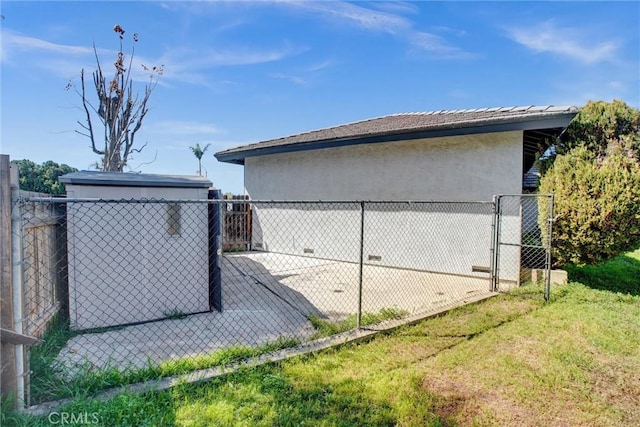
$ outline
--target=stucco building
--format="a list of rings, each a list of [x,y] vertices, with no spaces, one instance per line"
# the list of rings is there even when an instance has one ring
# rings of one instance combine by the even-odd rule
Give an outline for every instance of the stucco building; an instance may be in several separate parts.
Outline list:
[[[222,151],[214,154],[219,161],[243,165],[245,190],[252,200],[307,200],[428,201],[489,201],[496,194],[520,194],[523,190],[523,175],[533,166],[537,154],[563,131],[579,110],[574,106],[525,106],[396,114],[259,142]],[[405,248],[380,244],[376,247],[386,247],[386,254],[376,254],[384,264],[396,265],[395,255],[402,251],[404,267],[472,275],[472,265],[486,266],[489,262],[489,239],[486,234],[491,227],[491,217],[472,212],[451,214],[453,221],[434,234],[433,230],[421,232],[419,224],[430,221],[429,215],[438,215],[436,220],[442,222],[440,212],[416,213],[408,234],[422,241],[453,242],[460,236],[466,247],[483,248],[458,266],[455,254],[426,261]],[[335,236],[328,248],[318,248],[310,232],[296,229],[295,212],[285,212],[286,208],[261,209],[258,205],[254,218],[253,248],[300,254],[307,248],[313,248],[314,254],[330,258],[353,257],[331,248],[344,247],[337,242],[350,239],[352,233],[327,227],[322,234]],[[380,216],[380,220],[395,222],[401,228],[407,224],[407,214],[401,220],[388,212],[371,212],[370,217]],[[516,267],[504,269],[505,276],[517,277]],[[519,219],[515,218],[504,227],[520,227]],[[298,235],[294,244],[282,233]],[[355,213],[335,212],[336,217]]]

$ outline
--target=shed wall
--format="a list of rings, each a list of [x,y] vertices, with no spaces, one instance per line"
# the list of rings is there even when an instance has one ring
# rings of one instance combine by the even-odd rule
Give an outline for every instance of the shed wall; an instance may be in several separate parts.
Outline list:
[[[83,329],[112,326],[163,318],[172,313],[195,313],[209,310],[208,281],[208,213],[206,204],[180,204],[180,233],[172,235],[168,233],[167,216],[167,204],[122,203],[116,204],[94,203],[69,203],[67,208],[69,249],[69,289],[71,326],[75,329]],[[117,187],[81,185],[67,185],[67,195],[71,198],[135,199],[207,199],[207,189]]]

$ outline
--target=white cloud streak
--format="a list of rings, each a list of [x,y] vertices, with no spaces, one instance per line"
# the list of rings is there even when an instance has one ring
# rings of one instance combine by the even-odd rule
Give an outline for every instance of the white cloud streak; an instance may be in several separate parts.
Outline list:
[[[153,127],[148,129],[148,132],[158,133],[165,135],[178,135],[183,136],[187,135],[191,136],[196,135],[210,135],[223,133],[219,128],[211,124],[193,121],[165,121],[155,124]]]
[[[428,53],[437,58],[445,59],[466,58],[475,56],[453,45],[443,38],[437,35],[415,29],[413,21],[399,14],[401,12],[410,12],[415,13],[415,9],[409,6],[413,5],[400,4],[401,8],[395,8],[394,13],[391,12],[391,8],[387,7],[385,11],[369,9],[365,7],[340,1],[312,2],[292,0],[280,0],[275,3],[284,5],[314,14],[330,21],[344,23],[366,31],[383,32],[407,41],[411,47]]]
[[[390,13],[394,13],[419,14],[419,7],[412,2],[406,1],[399,1],[396,0],[392,1],[376,1],[371,3],[372,7],[374,7],[380,10]]]
[[[304,77],[293,75],[281,73],[274,73],[270,74],[271,79],[272,78],[280,79],[289,81],[295,84],[300,86],[304,86],[308,84],[307,80]]]
[[[428,52],[442,59],[463,59],[476,57],[477,55],[466,51],[450,44],[446,40],[439,36],[430,33],[422,32],[411,32],[409,39],[410,44],[415,48],[419,50]]]
[[[538,53],[551,53],[570,58],[588,64],[613,61],[619,47],[618,43],[614,41],[596,42],[588,40],[590,32],[574,28],[557,26],[552,19],[535,25],[506,29],[508,38]]]
[[[306,48],[298,48],[286,43],[281,47],[260,49],[239,47],[233,50],[199,51],[180,49],[173,49],[164,54],[157,62],[164,65],[164,78],[192,84],[210,86],[209,78],[205,75],[206,71],[218,67],[231,66],[254,65],[279,61],[291,56],[297,55],[307,50]]]
[[[206,86],[211,85],[205,72],[213,68],[225,66],[252,65],[278,61],[291,56],[298,55],[308,49],[294,46],[286,42],[282,46],[265,48],[241,47],[214,51],[190,50],[175,48],[170,48],[157,59],[147,58],[136,55],[132,65],[132,78],[136,81],[149,82],[150,74],[143,70],[142,63],[148,67],[164,65],[164,73],[161,81],[168,84],[171,80]],[[78,77],[82,68],[91,72],[95,66],[93,47],[88,47],[53,43],[46,40],[19,34],[2,29],[2,47],[0,61],[7,64],[17,53],[36,55],[28,60],[36,66],[64,78]],[[111,60],[103,58],[109,55],[115,58],[116,52],[112,50],[97,49],[102,64],[111,64]],[[107,73],[112,70],[107,67],[103,70]]]
[[[67,55],[80,55],[93,54],[93,48],[79,46],[58,44],[32,37],[22,35],[6,30],[2,30],[2,52],[13,50],[32,51],[41,51],[55,53],[61,53]]]
[[[353,25],[362,29],[375,31],[386,32],[393,34],[408,30],[411,26],[411,22],[405,18],[391,13],[373,10],[353,4],[342,2],[315,2],[283,1],[283,3],[318,14],[332,20],[338,20],[348,22]]]
[[[288,43],[279,48],[256,49],[254,48],[243,48],[239,47],[232,50],[200,51],[194,51],[173,49],[159,60],[164,63],[171,63],[174,69],[199,69],[223,66],[252,65],[278,61],[290,56],[297,55],[307,50],[304,48],[295,48]]]

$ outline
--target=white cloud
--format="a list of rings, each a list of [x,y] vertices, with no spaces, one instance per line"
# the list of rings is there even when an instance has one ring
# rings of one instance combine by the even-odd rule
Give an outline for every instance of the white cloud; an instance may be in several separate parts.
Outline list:
[[[4,55],[5,51],[15,50],[30,51],[40,51],[56,53],[61,53],[67,55],[82,55],[93,54],[93,48],[80,46],[58,44],[32,37],[22,35],[6,30],[2,30],[2,50]]]
[[[311,2],[291,0],[284,0],[275,2],[294,7],[311,12],[332,20],[338,20],[349,23],[357,27],[368,30],[387,32],[393,34],[411,28],[411,22],[403,17],[390,13],[368,9],[357,5],[340,1],[315,2]]]
[[[287,80],[297,85],[303,86],[308,84],[308,83],[306,79],[300,76],[293,75],[281,73],[273,73],[269,76],[273,78]]]
[[[187,63],[188,66],[198,66],[196,67],[247,65],[257,64],[278,61],[290,56],[298,55],[307,49],[301,48],[295,48],[288,44],[280,48],[256,49],[244,49],[240,48],[232,50],[222,51],[213,51],[207,52],[203,55],[194,59]]]
[[[371,8],[344,1],[319,1],[289,0],[220,2],[215,0],[211,0],[204,2],[189,2],[173,3],[166,7],[178,8],[199,16],[224,7],[270,7],[274,5],[312,15],[328,22],[351,27],[370,32],[385,33],[404,41],[413,48],[428,52],[432,57],[445,59],[466,58],[475,56],[453,45],[443,38],[433,34],[423,32],[413,27],[416,22],[402,15],[414,15],[419,13],[420,9],[414,4],[410,2],[371,2],[367,3]],[[433,39],[429,41],[425,40],[429,35]]]
[[[406,1],[376,1],[371,3],[372,6],[380,10],[391,13],[395,13],[418,14],[420,9],[414,3]]]
[[[173,48],[169,50],[153,63],[164,64],[164,71],[163,78],[169,81],[174,80],[194,84],[209,86],[213,85],[206,71],[217,67],[245,65],[254,65],[279,61],[291,56],[295,56],[307,50],[303,47],[295,47],[288,42],[279,47],[260,48],[250,47],[236,47],[232,49],[216,50],[211,49],[203,50]]]
[[[208,86],[212,85],[204,71],[221,66],[252,65],[276,61],[305,52],[307,48],[294,46],[287,42],[278,47],[257,48],[253,47],[237,47],[220,50],[190,50],[171,47],[157,59],[135,56],[131,68],[133,81],[149,83],[150,72],[143,70],[143,63],[149,68],[155,66],[163,66],[164,72],[160,82],[166,84],[173,80],[194,84]],[[34,65],[66,79],[79,77],[81,68],[91,72],[95,69],[94,48],[53,43],[46,40],[19,34],[2,29],[2,47],[0,59],[5,64],[17,51],[37,55],[28,60]],[[111,50],[97,48],[104,73],[108,75],[114,70],[110,65],[117,52]]]
[[[324,70],[334,65],[335,61],[331,59],[326,59],[326,60],[313,63],[308,66],[300,67],[292,73],[289,72],[285,73],[280,72],[276,73],[271,73],[268,77],[279,79],[286,80],[300,86],[309,86],[315,81],[317,76],[321,75]]]
[[[18,34],[8,30],[2,30],[2,63],[6,62],[15,56],[15,52],[19,51],[24,55],[21,59],[28,62],[32,65],[45,70],[57,76],[67,79],[79,79],[82,68],[89,74],[96,70],[95,55],[97,53],[105,75],[109,76],[114,70],[112,63],[117,54],[115,50],[97,48],[82,46],[53,43],[42,39]],[[142,64],[153,64],[153,61],[136,55],[131,66],[131,76],[134,81],[140,81],[149,82],[150,73],[143,70]],[[128,56],[126,53],[125,58],[126,65],[128,68]]]
[[[434,57],[445,59],[467,58],[475,56],[450,43],[442,37],[415,29],[413,21],[398,14],[400,12],[416,12],[415,5],[400,3],[394,8],[387,4],[384,11],[375,10],[341,1],[310,2],[291,0],[282,0],[275,3],[284,4],[305,11],[311,12],[331,21],[338,21],[367,31],[380,32],[385,32],[408,42],[411,47],[430,53]],[[375,3],[376,7],[380,7],[385,3],[379,4]]]
[[[93,47],[60,44],[54,43],[41,39],[20,34],[10,30],[2,29],[0,33],[1,44],[0,55],[0,62],[4,64],[14,60],[17,52],[24,54],[35,54],[37,55],[32,62],[37,63],[46,64],[49,58],[56,57],[68,62],[72,61],[81,57],[88,57],[94,55]],[[102,49],[96,49],[100,53],[104,53],[109,51]],[[58,74],[60,74],[59,70],[53,69],[48,69]]]
[[[450,44],[446,40],[439,36],[430,33],[422,32],[412,32],[408,37],[410,42],[413,47],[431,54],[443,59],[456,59],[471,58],[477,56],[474,54],[466,51]]]
[[[431,28],[433,31],[441,33],[445,33],[452,34],[459,37],[465,36],[468,33],[464,30],[463,30],[446,26],[435,26]]]
[[[214,125],[209,123],[205,123],[193,121],[165,121],[156,123],[151,127],[147,128],[147,132],[151,132],[166,135],[177,135],[184,136],[221,134],[223,131]]]
[[[552,19],[535,25],[507,29],[507,34],[512,40],[536,52],[543,53],[552,53],[571,58],[587,64],[611,61],[615,59],[615,55],[619,47],[617,42],[613,41],[596,42],[588,39],[590,35],[595,33],[574,28],[557,26]]]
[[[317,63],[315,63],[307,67],[306,71],[310,72],[314,72],[319,71],[332,66],[335,64],[335,61],[331,60],[332,59],[328,59]]]

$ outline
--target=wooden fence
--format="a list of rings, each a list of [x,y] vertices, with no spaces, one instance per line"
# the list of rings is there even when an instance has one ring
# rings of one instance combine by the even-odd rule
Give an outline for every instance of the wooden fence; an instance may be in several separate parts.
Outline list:
[[[26,323],[25,333],[32,336],[41,338],[48,324],[61,307],[66,287],[66,240],[64,230],[65,213],[63,204],[28,203],[23,206],[22,216],[27,220],[23,224],[23,244],[22,251],[23,267],[22,271],[24,311],[24,316]],[[20,191],[19,198],[48,196],[43,194]]]
[[[64,227],[65,212],[63,206],[49,203],[22,203],[22,199],[30,197],[48,197],[49,195],[18,190],[18,171],[11,168],[9,156],[0,154],[0,298],[2,302],[0,309],[1,326],[0,340],[2,363],[0,387],[3,400],[9,398],[17,409],[29,404],[29,347],[39,342],[53,316],[61,309],[61,301],[66,301],[66,239]]]
[[[236,251],[249,250],[251,246],[251,206],[248,200],[248,196],[224,196],[228,202],[222,205],[222,211],[224,219],[223,240],[223,251]]]

